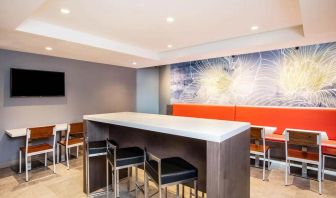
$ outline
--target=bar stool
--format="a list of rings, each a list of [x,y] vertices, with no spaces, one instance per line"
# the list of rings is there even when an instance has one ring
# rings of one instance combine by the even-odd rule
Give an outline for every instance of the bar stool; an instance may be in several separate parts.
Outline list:
[[[90,193],[90,177],[89,164],[90,158],[107,155],[105,154],[107,154],[106,140],[98,141],[88,141],[88,140],[87,136],[85,139],[86,144],[86,172],[87,190],[87,195],[88,197],[102,194],[105,192],[94,193]]]
[[[322,180],[324,180],[325,170],[325,164],[326,158],[336,159],[336,148],[324,147],[322,147],[323,160],[322,175]]]
[[[106,177],[107,188],[108,190],[108,185],[109,173],[108,174],[109,165],[111,165],[112,169],[112,176],[114,183],[114,198],[119,197],[119,170],[122,169],[127,168],[128,170],[128,190],[130,193],[130,177],[131,167],[135,167],[136,175],[136,179],[135,183],[136,187],[136,198],[137,196],[137,189],[141,189],[140,185],[138,183],[138,166],[143,165],[144,163],[144,150],[138,147],[133,147],[119,148],[118,144],[112,140],[107,139],[106,142],[107,146],[106,167],[107,174]],[[108,191],[107,192],[107,198],[108,196]]]
[[[197,186],[198,174],[198,170],[192,165],[183,159],[179,157],[173,157],[160,159],[152,154],[147,152],[145,148],[145,168],[144,166],[145,172],[145,198],[153,196],[154,194],[150,196],[148,194],[148,183],[150,178],[158,188],[159,197],[162,198],[162,188],[165,188],[165,194],[167,198],[167,187],[172,185],[176,185],[177,191],[177,197],[179,197],[179,184],[183,184],[191,182],[195,182],[194,183],[195,198],[198,194]]]
[[[259,156],[263,156],[263,182],[265,179],[265,171],[266,157],[266,153],[267,155],[268,169],[270,169],[270,147],[268,146],[266,146],[265,139],[265,128],[263,127],[256,126],[252,126],[250,132],[250,139],[255,142],[250,144],[250,154],[254,154],[256,157],[255,159],[257,163],[257,157]],[[260,141],[262,141],[262,145],[260,145]]]
[[[322,181],[321,177],[322,169],[322,160],[321,137],[321,133],[317,131],[313,131],[294,129],[285,129],[285,142],[286,160],[285,183],[286,187],[288,184],[287,178],[290,173],[290,162],[293,161],[297,161],[297,162],[313,164],[318,166],[318,174],[319,190],[319,194],[322,194]],[[296,146],[300,146],[303,148],[300,150],[296,149],[288,148],[291,145]],[[309,148],[316,148],[319,150],[316,152],[312,152],[307,149]]]
[[[30,180],[29,179],[28,172],[28,157],[30,157],[36,155],[44,154],[45,156],[45,166],[47,166],[47,154],[51,152],[53,156],[53,173],[55,173],[55,155],[54,151],[55,149],[56,137],[55,139],[56,133],[55,126],[48,126],[44,127],[28,128],[26,131],[26,146],[19,149],[19,173],[23,172],[21,167],[22,167],[21,163],[22,159],[22,153],[26,154],[25,155],[25,163],[26,181]],[[34,145],[31,145],[33,140],[38,140],[51,138],[52,136],[53,138],[53,145],[51,146],[50,144],[46,143],[42,143]]]
[[[65,140],[62,140],[58,141],[57,146],[57,162],[59,162],[59,157],[60,147],[63,146],[65,147],[66,158],[67,164],[67,169],[69,169],[69,159],[70,149],[74,147],[76,147],[76,156],[78,159],[79,151],[79,146],[83,145],[83,137],[82,139],[83,131],[83,123],[81,122],[79,123],[74,123],[68,124],[67,131],[66,135]],[[77,137],[80,135],[82,137]],[[72,136],[77,136],[75,137],[70,137]]]

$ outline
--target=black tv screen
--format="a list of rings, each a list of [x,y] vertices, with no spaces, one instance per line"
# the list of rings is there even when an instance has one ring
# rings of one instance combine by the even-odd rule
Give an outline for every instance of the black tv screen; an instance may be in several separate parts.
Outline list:
[[[11,68],[11,97],[24,97],[55,96],[65,96],[65,76],[64,72],[43,71],[37,70],[31,70]]]

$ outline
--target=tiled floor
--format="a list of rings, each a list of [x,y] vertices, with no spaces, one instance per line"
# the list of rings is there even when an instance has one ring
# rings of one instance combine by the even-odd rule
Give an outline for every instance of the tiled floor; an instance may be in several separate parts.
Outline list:
[[[57,174],[53,174],[51,169],[44,167],[37,168],[30,171],[30,181],[25,183],[24,174],[17,175],[11,168],[0,169],[0,197],[8,198],[13,197],[29,197],[33,198],[46,197],[50,198],[55,197],[71,197],[73,198],[86,197],[82,190],[82,158],[77,159],[72,159],[70,163],[70,170],[67,170],[65,164],[57,164],[56,167]],[[303,179],[299,177],[290,176],[290,183],[294,184],[286,187],[284,185],[284,172],[281,167],[273,165],[272,167],[272,171],[267,171],[268,181],[261,181],[262,169],[251,168],[251,197],[254,198],[268,197],[281,198],[289,198],[293,197],[302,198],[318,197],[319,198],[336,197],[336,181],[325,180],[323,183],[323,195],[318,195],[317,190],[317,181]],[[134,193],[127,193],[124,180],[121,185],[121,197],[123,198],[134,197]],[[175,197],[172,193],[167,197]],[[156,189],[151,188],[151,192]],[[49,168],[53,168],[51,164]],[[139,197],[143,197],[139,193]]]

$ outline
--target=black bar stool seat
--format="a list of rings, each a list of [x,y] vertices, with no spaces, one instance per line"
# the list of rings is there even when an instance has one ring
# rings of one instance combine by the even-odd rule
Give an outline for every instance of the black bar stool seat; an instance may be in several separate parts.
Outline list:
[[[198,177],[198,172],[197,168],[185,160],[179,157],[173,157],[165,158],[161,159],[148,152],[145,147],[145,164],[144,168],[145,174],[145,198],[152,197],[155,193],[151,195],[148,194],[149,180],[152,180],[154,184],[158,187],[159,198],[162,198],[162,193],[164,188],[165,193],[165,197],[167,197],[167,191],[168,193],[167,187],[172,185],[176,185],[176,194],[179,198],[179,185],[188,183],[193,182],[194,184],[194,196],[197,197],[198,195],[197,185]],[[190,196],[192,193],[190,189]]]
[[[126,166],[136,164],[143,163],[144,161],[144,150],[138,147],[127,147],[125,148],[118,148],[116,152],[116,167]],[[111,149],[109,148],[108,156],[109,160],[113,161],[114,160],[113,155],[113,149]]]
[[[107,148],[106,145],[106,141],[104,140],[102,141],[92,141],[88,142],[88,153],[89,157],[97,156],[102,155],[106,155],[107,150],[105,149]]]
[[[161,159],[161,185],[172,183],[180,181],[189,180],[198,177],[198,173],[197,168],[196,168],[192,165],[183,159],[179,157],[170,157],[172,158],[167,158]],[[149,175],[158,183],[159,183],[158,178],[158,163],[154,160],[149,160],[146,164],[146,170]]]

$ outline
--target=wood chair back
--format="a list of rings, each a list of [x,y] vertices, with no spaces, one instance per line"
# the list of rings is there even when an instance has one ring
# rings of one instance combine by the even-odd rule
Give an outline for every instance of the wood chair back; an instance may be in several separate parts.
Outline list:
[[[83,126],[83,122],[79,122],[77,123],[70,123],[68,126],[68,130],[70,134],[79,134],[84,133]]]
[[[286,129],[286,138],[288,145],[295,145],[305,147],[319,147],[321,143],[321,134],[315,131],[311,131],[295,130],[288,129],[287,131]]]
[[[253,140],[262,140],[264,137],[264,128],[260,127],[252,126],[250,130],[250,139]]]
[[[43,139],[51,137],[55,134],[55,125],[53,125],[51,126],[38,127],[32,128],[28,128],[27,131],[27,138],[31,140]]]

